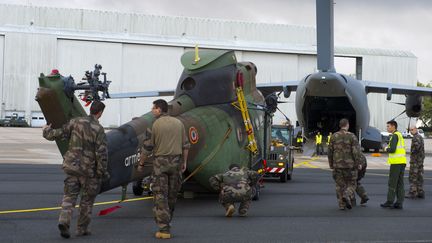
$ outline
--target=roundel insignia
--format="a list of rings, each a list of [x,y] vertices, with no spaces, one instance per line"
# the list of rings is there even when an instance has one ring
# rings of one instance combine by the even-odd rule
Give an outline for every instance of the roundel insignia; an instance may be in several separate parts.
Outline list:
[[[196,128],[194,127],[190,127],[189,130],[189,139],[192,144],[196,144],[198,142],[199,138],[198,132]]]

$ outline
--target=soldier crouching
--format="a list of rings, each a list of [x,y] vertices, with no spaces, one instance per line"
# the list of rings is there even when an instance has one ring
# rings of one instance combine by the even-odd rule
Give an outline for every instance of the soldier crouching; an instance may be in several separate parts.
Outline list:
[[[254,171],[249,170],[246,168],[240,168],[240,166],[236,164],[232,164],[227,172],[213,176],[209,180],[211,187],[216,190],[220,192],[219,197],[219,201],[224,207],[226,211],[225,217],[230,217],[234,214],[235,210],[235,203],[240,203],[239,210],[238,209],[239,216],[247,216],[248,211],[252,198],[252,187],[256,186],[258,179],[258,173]]]

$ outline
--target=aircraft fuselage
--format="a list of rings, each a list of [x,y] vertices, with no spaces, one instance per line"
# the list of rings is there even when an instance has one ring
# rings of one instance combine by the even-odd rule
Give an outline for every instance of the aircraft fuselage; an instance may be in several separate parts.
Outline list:
[[[325,136],[330,132],[335,132],[340,129],[338,125],[341,118],[348,118],[350,122],[350,131],[361,137],[362,141],[362,145],[366,148],[376,149],[381,146],[381,137],[378,130],[369,126],[370,115],[367,102],[367,95],[363,83],[348,76],[333,72],[318,72],[307,76],[298,84],[296,100],[296,111],[299,123],[304,128],[305,136],[312,137],[319,131]]]

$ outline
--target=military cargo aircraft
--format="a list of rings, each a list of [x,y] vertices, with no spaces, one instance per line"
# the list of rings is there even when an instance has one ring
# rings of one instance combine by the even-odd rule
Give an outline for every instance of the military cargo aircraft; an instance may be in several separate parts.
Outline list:
[[[304,132],[304,136],[309,137],[313,136],[315,132],[319,130],[325,135],[338,130],[338,123],[341,118],[348,118],[350,122],[350,130],[360,138],[362,147],[366,150],[380,150],[382,139],[379,130],[370,126],[370,114],[367,99],[367,93],[382,93],[387,94],[387,100],[390,100],[393,94],[406,95],[405,110],[408,117],[418,117],[422,109],[422,96],[432,95],[432,89],[363,80],[358,80],[343,74],[337,73],[334,66],[333,0],[316,0],[317,40],[317,64],[318,72],[309,74],[300,81],[292,81],[280,83],[273,83],[266,86],[268,92],[284,90],[284,96],[288,98],[292,90],[296,92],[295,104],[298,121]]]

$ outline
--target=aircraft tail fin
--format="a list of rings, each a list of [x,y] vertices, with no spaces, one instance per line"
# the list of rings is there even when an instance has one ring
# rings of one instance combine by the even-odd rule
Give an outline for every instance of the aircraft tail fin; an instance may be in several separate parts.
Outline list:
[[[50,75],[46,76],[42,73],[39,78],[39,87],[36,95],[36,99],[46,119],[47,124],[51,124],[52,128],[60,128],[72,118],[86,115],[86,113],[75,96],[69,98],[64,91],[65,78],[58,74]],[[57,145],[62,155],[67,151],[68,141],[62,140],[56,140]]]

